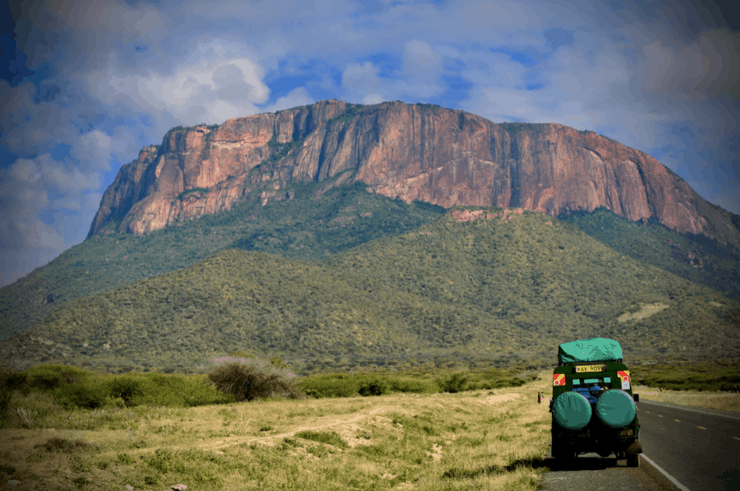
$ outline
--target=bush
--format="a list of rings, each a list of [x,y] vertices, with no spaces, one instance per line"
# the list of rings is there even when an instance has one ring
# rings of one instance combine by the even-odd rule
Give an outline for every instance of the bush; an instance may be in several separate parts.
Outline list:
[[[469,375],[463,372],[458,372],[452,374],[444,379],[440,379],[438,383],[443,392],[454,393],[465,391],[469,377]]]
[[[57,415],[63,411],[63,408],[56,404],[54,398],[50,395],[36,392],[23,396],[14,397],[10,405],[10,409],[11,413],[10,426],[15,427],[21,426],[32,427],[40,427],[42,421],[51,416]],[[30,425],[23,418],[22,413],[25,413],[31,421]],[[21,413],[17,411],[22,409]]]
[[[29,388],[38,389],[46,391],[72,384],[88,379],[92,374],[88,371],[74,366],[54,364],[44,364],[31,367],[25,371],[26,383]]]
[[[208,375],[208,380],[220,391],[228,395],[234,395],[237,401],[245,400],[250,401],[256,398],[279,397],[298,398],[303,394],[296,388],[293,379],[295,375],[285,369],[275,366],[264,360],[254,358],[248,359],[225,358],[216,361],[226,361],[226,364],[215,367]]]
[[[108,382],[108,397],[114,400],[120,398],[128,406],[132,405],[132,403],[135,397],[139,397],[143,395],[142,384],[140,380],[136,380],[131,376],[124,375],[122,376],[117,376]]]
[[[191,375],[148,373],[140,373],[128,375],[141,383],[142,394],[132,398],[132,405],[146,405],[176,407],[190,407],[230,402],[234,400],[217,390],[204,375]]]
[[[73,440],[68,440],[63,438],[53,437],[48,439],[46,443],[37,445],[34,447],[43,447],[47,452],[51,452],[74,453],[81,450],[86,450],[97,447],[95,445],[79,439]]]
[[[12,396],[14,391],[22,387],[25,382],[25,374],[16,371],[5,365],[0,365],[0,428],[7,422],[9,416],[8,413]]]
[[[430,380],[396,376],[390,379],[390,388],[392,392],[415,393],[430,393],[437,392],[438,388],[434,382]]]
[[[360,381],[358,391],[361,396],[377,396],[390,393],[390,384],[385,378],[377,377],[372,378]]]
[[[104,406],[108,396],[106,388],[101,378],[91,377],[89,379],[61,386],[54,391],[57,401],[67,409],[77,408],[94,409],[100,408]]]
[[[105,407],[130,407],[142,405],[177,407],[189,407],[230,402],[234,400],[216,390],[203,374],[188,375],[152,373],[130,373],[123,375],[100,375],[75,367],[59,365],[39,365],[20,372],[0,369],[0,423],[9,416],[9,404],[14,391],[20,391],[25,399],[35,395],[57,407],[62,406],[66,409],[97,409]]]
[[[358,393],[359,389],[359,384],[355,376],[348,374],[325,374],[321,375],[315,375],[304,378],[297,384],[306,395],[317,398],[342,397],[351,397]]]

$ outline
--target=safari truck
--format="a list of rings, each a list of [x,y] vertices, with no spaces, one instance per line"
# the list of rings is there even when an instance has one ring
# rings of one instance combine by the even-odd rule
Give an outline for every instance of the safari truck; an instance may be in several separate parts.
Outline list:
[[[626,459],[629,466],[639,467],[638,455],[643,452],[639,440],[639,426],[636,404],[639,400],[639,394],[633,394],[630,373],[623,361],[622,346],[616,341],[603,338],[593,338],[560,344],[558,352],[558,364],[553,373],[553,395],[549,402],[552,415],[552,456],[556,459],[568,460],[577,457],[579,453],[594,452],[605,458],[613,454],[619,459]]]

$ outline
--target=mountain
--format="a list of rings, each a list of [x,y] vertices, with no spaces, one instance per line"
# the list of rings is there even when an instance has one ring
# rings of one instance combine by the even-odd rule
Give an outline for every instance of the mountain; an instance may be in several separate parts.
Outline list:
[[[222,251],[193,266],[66,303],[31,328],[2,342],[0,357],[17,366],[41,362],[62,362],[112,371],[154,369],[198,372],[213,357],[236,350],[281,357],[305,373],[320,369],[375,365],[389,367],[446,361],[551,364],[559,342],[591,336],[613,337],[621,342],[630,361],[661,357],[736,356],[740,347],[740,304],[706,288],[624,256],[580,231],[575,225],[523,209],[452,209],[443,217],[402,235],[384,237],[336,254],[317,263],[242,250]]]
[[[335,184],[341,177],[319,183],[293,183],[286,189],[291,199],[273,200],[263,206],[261,191],[255,189],[229,210],[192,220],[180,221],[169,227],[140,236],[112,233],[96,235],[65,251],[57,258],[10,285],[0,288],[0,340],[22,331],[68,301],[126,285],[147,278],[193,265],[217,252],[232,248],[262,251],[287,257],[309,260],[320,260],[373,239],[406,232],[436,219],[444,212],[443,208],[419,202],[408,204],[366,191],[363,183]]]
[[[0,340],[22,331],[67,302],[130,284],[140,280],[193,265],[217,252],[232,248],[266,252],[289,258],[317,261],[377,238],[408,232],[437,218],[444,212],[443,208],[418,202],[409,204],[369,192],[362,183],[336,184],[340,177],[321,182],[295,182],[287,185],[285,193],[293,198],[273,199],[263,206],[261,191],[255,189],[229,210],[175,223],[171,226],[140,236],[129,234],[111,233],[96,235],[64,252],[56,259],[16,282],[0,289]],[[574,224],[583,231],[622,254],[698,283],[707,285],[736,299],[740,296],[740,252],[703,236],[682,235],[651,220],[645,223],[628,221],[602,208],[591,213],[575,212],[560,218]]]
[[[688,280],[708,286],[729,296],[734,299],[740,299],[740,250],[719,243],[702,235],[679,234],[662,226],[653,219],[643,222],[632,222],[618,217],[603,208],[590,213],[579,211],[560,218],[576,225],[584,232],[621,253],[632,258],[657,267]]]
[[[229,120],[219,126],[177,127],[166,134],[161,145],[142,148],[137,160],[121,168],[113,184],[106,191],[89,233],[89,237],[115,231],[142,235],[179,221],[230,209],[247,194],[260,189],[262,202],[287,197],[286,184],[298,181],[322,181],[342,175],[347,182],[364,182],[376,193],[408,202],[418,200],[446,207],[474,205],[523,208],[556,216],[578,210],[592,211],[600,206],[632,221],[654,219],[673,231],[702,235],[740,249],[740,218],[704,201],[688,184],[650,156],[589,131],[578,131],[562,125],[514,123],[498,125],[476,115],[432,105],[392,102],[363,106],[332,100],[284,111]]]
[[[102,200],[87,240],[11,285],[0,288],[0,340],[24,330],[66,302],[194,264],[219,251],[231,248],[265,251],[287,257],[318,260],[376,238],[405,232],[437,218],[444,208],[411,199],[415,197],[444,204],[485,202],[538,204],[534,207],[578,225],[581,229],[624,254],[735,297],[740,296],[740,253],[735,236],[740,219],[696,197],[686,184],[648,156],[594,134],[557,125],[495,124],[476,116],[425,104],[408,105],[397,101],[368,107],[327,100],[314,105],[229,121],[222,125],[171,129],[160,146],[145,147],[137,160],[123,167]],[[678,234],[669,216],[687,216],[703,226],[698,233]],[[636,195],[644,196],[653,216],[634,222],[636,205]],[[638,184],[623,172],[633,164],[641,177]],[[592,214],[584,212],[604,201]],[[672,204],[679,203],[678,212],[670,212]],[[599,165],[593,152],[604,158]]]

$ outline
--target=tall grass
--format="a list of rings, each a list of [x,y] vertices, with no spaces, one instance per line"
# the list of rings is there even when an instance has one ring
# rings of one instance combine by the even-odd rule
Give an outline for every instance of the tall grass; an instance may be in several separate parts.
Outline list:
[[[498,391],[413,394],[409,393],[360,398],[304,399],[263,399],[252,403],[180,408],[144,407],[87,411],[87,414],[113,413],[120,419],[84,432],[43,432],[5,428],[0,435],[7,443],[7,461],[0,470],[9,479],[19,479],[29,488],[72,489],[168,489],[180,483],[189,489],[212,490],[279,489],[316,491],[335,489],[506,489],[528,491],[537,489],[542,474],[546,471],[543,461],[549,439],[549,413],[535,402],[535,394],[547,386],[546,378],[531,385]],[[61,419],[81,414],[60,408]],[[43,426],[57,420],[52,415],[41,422]],[[423,380],[436,380],[431,373]]]
[[[204,374],[129,373],[120,375],[102,374],[69,365],[38,365],[20,372],[6,368],[0,371],[0,427],[46,427],[88,429],[107,425],[125,425],[130,417],[130,409],[160,407],[183,408],[278,397],[293,398],[325,398],[386,395],[394,393],[425,394],[520,386],[533,378],[519,369],[455,372],[445,371],[368,372],[321,374],[299,378],[275,356],[272,360],[251,356],[231,356],[211,359],[211,372]],[[74,415],[63,421],[56,417],[65,410]]]

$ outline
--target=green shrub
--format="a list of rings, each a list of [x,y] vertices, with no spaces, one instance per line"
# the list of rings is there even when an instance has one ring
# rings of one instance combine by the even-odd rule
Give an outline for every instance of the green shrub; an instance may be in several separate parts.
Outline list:
[[[0,372],[0,404],[5,404],[4,410],[0,405],[0,422],[3,414],[7,418],[11,397],[14,391],[19,391],[23,396],[13,407],[26,407],[37,403],[44,407],[30,408],[39,412],[42,416],[61,407],[68,409],[99,409],[105,407],[115,407],[119,408],[143,405],[177,407],[189,407],[230,402],[234,399],[220,392],[201,374],[186,375],[153,373],[131,373],[123,375],[99,375],[79,368],[60,365],[39,365],[22,372]]]
[[[432,393],[438,391],[438,386],[432,381],[406,377],[399,377],[391,377],[389,381],[391,391],[395,392],[412,393]]]
[[[235,396],[237,401],[245,400],[250,401],[255,398],[280,397],[297,398],[303,395],[296,387],[293,379],[295,375],[284,369],[258,358],[242,359],[224,357],[216,360],[227,363],[214,368],[208,375],[208,379],[217,389],[225,394]]]
[[[733,362],[727,366],[721,363],[713,364],[697,364],[691,365],[663,364],[636,366],[631,368],[634,383],[653,387],[673,390],[726,391],[736,392],[740,386],[740,371],[738,371],[737,364]]]
[[[199,374],[186,375],[176,374],[148,373],[127,374],[128,377],[140,382],[141,394],[132,397],[130,405],[143,405],[177,407],[188,407],[233,402],[234,398],[217,390],[209,381],[206,376]]]
[[[93,409],[101,408],[105,405],[108,394],[105,385],[101,377],[90,378],[76,382],[59,386],[53,393],[58,402],[68,409],[76,408]]]
[[[0,363],[0,427],[4,426],[8,419],[9,415],[8,413],[12,396],[14,391],[22,387],[25,383],[25,374],[14,370],[7,366]]]
[[[466,390],[468,379],[469,381],[469,374],[462,372],[457,372],[452,374],[445,378],[440,379],[438,383],[443,392],[454,393],[461,392]]]
[[[128,375],[123,375],[121,376],[117,376],[108,382],[107,394],[110,399],[122,399],[126,405],[131,405],[135,397],[141,397],[143,393],[142,385],[141,381],[134,378]]]
[[[308,396],[319,398],[342,397],[351,397],[358,393],[359,389],[359,384],[355,376],[348,374],[323,374],[321,375],[315,375],[304,378],[296,385]]]
[[[363,396],[377,396],[390,393],[390,384],[385,378],[379,377],[373,377],[359,382],[358,393]]]
[[[77,407],[91,409],[102,407],[105,403],[109,390],[102,381],[102,377],[81,368],[66,365],[46,364],[32,367],[17,375],[15,381],[15,388],[19,390],[25,395],[32,393],[47,394],[58,404],[68,409]]]
[[[93,374],[86,370],[75,366],[54,364],[43,364],[28,368],[25,372],[26,384],[29,388],[43,390],[52,390],[88,379]]]

